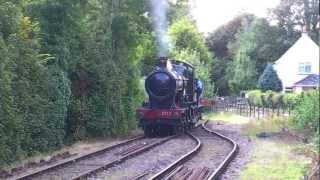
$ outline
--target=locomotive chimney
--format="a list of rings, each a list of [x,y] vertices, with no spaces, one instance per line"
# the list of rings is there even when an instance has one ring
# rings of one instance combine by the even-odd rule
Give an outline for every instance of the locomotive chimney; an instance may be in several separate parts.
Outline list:
[[[167,63],[168,59],[167,57],[159,57],[159,67],[162,68],[166,68],[167,67]]]

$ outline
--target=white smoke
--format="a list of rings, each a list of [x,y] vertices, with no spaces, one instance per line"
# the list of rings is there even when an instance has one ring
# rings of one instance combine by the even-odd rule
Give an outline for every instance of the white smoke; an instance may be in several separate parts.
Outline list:
[[[152,16],[153,26],[156,33],[156,35],[158,46],[158,55],[163,57],[168,55],[169,47],[169,40],[167,34],[168,23],[167,20],[167,10],[169,5],[168,4],[167,0],[151,0],[152,10]]]

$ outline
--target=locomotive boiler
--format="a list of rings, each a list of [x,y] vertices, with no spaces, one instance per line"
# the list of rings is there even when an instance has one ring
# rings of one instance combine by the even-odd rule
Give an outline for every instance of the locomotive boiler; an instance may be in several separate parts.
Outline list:
[[[199,99],[202,92],[202,85],[201,81],[195,78],[194,67],[190,64],[182,61],[174,60],[169,60],[165,57],[161,57],[158,64],[152,72],[147,77],[145,81],[145,89],[148,95],[148,99],[141,108],[136,109],[139,122],[139,125],[147,136],[157,134],[164,131],[172,133],[184,131],[194,126],[201,117],[200,105],[199,104]]]

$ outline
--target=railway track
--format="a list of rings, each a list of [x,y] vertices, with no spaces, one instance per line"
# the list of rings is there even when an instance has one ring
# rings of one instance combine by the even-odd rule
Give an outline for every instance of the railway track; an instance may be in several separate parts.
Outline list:
[[[148,169],[150,165],[147,163],[147,168],[142,171],[133,173],[135,176],[125,176],[130,178],[125,178],[122,173],[128,169],[119,170],[121,179],[142,180],[142,179],[157,180],[197,180],[218,179],[221,174],[225,171],[229,163],[235,156],[239,146],[231,139],[211,130],[206,127],[206,123],[202,123],[202,127],[198,127],[194,130],[187,134],[193,141],[195,145],[189,151],[179,155],[177,160],[172,159],[163,166],[159,166],[152,170]],[[111,174],[117,173],[112,169],[128,161],[132,161],[138,164],[140,163],[138,156],[144,152],[148,151],[147,154],[140,155],[148,162],[153,160],[147,158],[160,155],[151,151],[158,151],[152,148],[168,141],[167,147],[171,147],[169,142],[172,138],[179,143],[185,142],[185,139],[178,140],[178,135],[162,138],[150,138],[140,137],[134,138],[89,154],[59,162],[50,166],[15,177],[8,179],[69,179],[103,179],[114,176],[106,174],[100,177],[96,175],[110,169]],[[161,163],[159,159],[152,164]],[[131,165],[136,167],[136,164]]]
[[[184,155],[190,151],[190,149],[199,149],[200,144],[201,142],[195,137],[193,135],[181,134],[181,135],[167,142],[156,147],[145,153],[139,155],[125,162],[106,170],[100,171],[86,179],[91,180],[102,180],[106,179],[115,180],[137,180],[148,179],[162,170],[173,162],[178,158]]]
[[[162,138],[146,138],[141,136],[120,143],[88,154],[70,159],[65,160],[44,168],[25,173],[21,175],[7,178],[10,180],[13,179],[21,180],[38,179],[65,179],[72,180],[84,178],[102,169],[109,168],[126,160],[137,155],[142,153],[177,136],[173,136]]]
[[[160,172],[151,177],[150,180],[201,180],[215,180],[219,178],[221,174],[225,171],[228,165],[236,155],[238,150],[238,146],[236,142],[229,138],[206,127],[207,122],[202,124],[202,132],[198,130],[189,134],[198,139],[201,144],[165,168]],[[204,152],[209,151],[213,148],[219,149],[217,145],[221,146],[223,140],[229,144],[229,148],[223,147],[225,148],[220,148],[220,152],[215,152],[211,153],[212,157]],[[222,152],[226,149],[228,149],[228,152]],[[215,143],[212,147],[210,143]],[[217,161],[213,163],[213,161]],[[202,143],[205,142],[205,144]]]

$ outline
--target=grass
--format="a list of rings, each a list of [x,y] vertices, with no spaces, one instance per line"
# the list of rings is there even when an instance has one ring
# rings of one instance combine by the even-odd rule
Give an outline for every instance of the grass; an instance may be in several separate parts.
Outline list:
[[[228,124],[240,125],[241,134],[250,137],[254,143],[254,147],[251,158],[240,175],[241,179],[246,180],[298,180],[302,178],[307,171],[311,163],[311,158],[309,158],[303,153],[298,153],[296,149],[306,149],[308,148],[304,145],[293,143],[289,143],[285,141],[278,141],[272,138],[257,138],[256,135],[262,132],[269,133],[274,133],[282,131],[284,128],[288,128],[288,119],[286,118],[273,117],[268,119],[258,120],[251,120],[248,118],[229,113],[220,113],[218,114],[211,113],[204,115],[204,119],[208,119],[214,121],[222,121]]]
[[[130,134],[115,138],[91,138],[84,140],[68,145],[63,146],[61,149],[54,151],[43,153],[38,153],[34,155],[31,157],[27,157],[22,160],[14,162],[14,163],[8,165],[0,166],[0,170],[1,169],[8,171],[11,171],[12,168],[23,167],[27,164],[33,162],[39,163],[41,159],[47,161],[51,158],[56,155],[67,151],[71,154],[85,154],[91,151],[95,151],[99,149],[103,148],[106,146],[113,145],[117,143],[122,142],[121,141],[133,136],[139,135],[142,133],[139,129],[132,131],[132,133]]]
[[[203,119],[215,121],[223,121],[228,123],[237,124],[245,124],[249,123],[249,118],[248,118],[231,113],[227,112],[223,113],[208,113],[203,116]]]
[[[289,124],[289,119],[287,118],[281,117],[271,117],[273,118],[257,120],[252,120],[243,126],[243,130],[246,135],[250,137],[254,137],[258,134],[263,132],[270,133],[274,133],[279,132],[285,129],[289,129],[288,122]]]
[[[241,179],[246,180],[297,180],[301,179],[307,171],[309,166],[311,162],[310,159],[302,155],[298,155],[292,152],[294,147],[289,146],[284,144],[277,143],[267,140],[255,140],[256,146],[253,153],[253,157],[244,170],[241,174]]]

